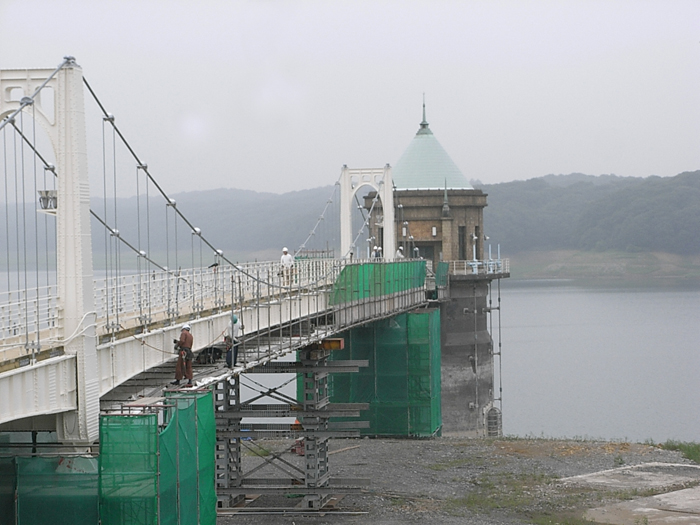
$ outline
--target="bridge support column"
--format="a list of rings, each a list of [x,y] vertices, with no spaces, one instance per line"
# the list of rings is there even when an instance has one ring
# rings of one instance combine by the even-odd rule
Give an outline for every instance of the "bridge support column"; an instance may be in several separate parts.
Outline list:
[[[15,111],[33,97],[34,110],[23,109],[27,114],[31,114],[47,132],[53,148],[56,161],[57,193],[56,225],[57,243],[57,302],[61,341],[54,344],[63,346],[64,354],[76,356],[76,391],[67,390],[66,397],[75,395],[77,410],[59,413],[56,417],[55,424],[59,441],[69,444],[87,445],[97,440],[99,432],[99,384],[97,376],[97,361],[93,282],[92,250],[90,231],[90,202],[82,70],[72,57],[66,57],[58,70],[44,69],[4,70],[0,76],[0,86],[3,94],[0,103],[0,117],[11,111]],[[19,89],[23,94],[22,100],[8,100],[7,95],[14,89]],[[53,94],[53,118],[49,117],[51,104],[45,104]],[[67,377],[60,377],[61,387],[67,389]],[[34,350],[40,351],[37,341]],[[40,96],[34,96],[41,87]]]
[[[328,453],[328,437],[319,437],[319,433],[328,432],[328,419],[322,411],[329,405],[328,386],[328,373],[318,370],[319,365],[324,365],[331,350],[320,349],[305,349],[300,352],[300,364],[312,370],[303,373],[303,408],[305,414],[315,414],[303,416],[303,430],[307,434],[304,440],[305,462],[305,484],[307,488],[314,488],[327,487],[329,482]],[[307,494],[302,501],[302,508],[320,510],[332,495],[326,494]]]
[[[488,418],[494,408],[495,396],[495,377],[493,343],[492,337],[489,331],[489,320],[490,312],[488,306],[490,279],[469,276],[449,275],[450,299],[441,303],[442,335],[442,405],[444,428],[447,432],[461,431],[472,437],[486,437],[491,431],[488,427]]]
[[[244,500],[244,493],[235,494],[226,490],[241,486],[243,475],[241,460],[241,437],[231,437],[227,432],[232,432],[237,436],[241,431],[240,375],[235,375],[217,384],[215,391],[215,406],[216,414],[226,414],[225,419],[217,421],[217,427],[220,423],[227,431],[226,435],[220,435],[217,431],[216,450],[216,487],[218,495],[218,508],[228,508],[234,506]]]
[[[99,388],[97,376],[97,363],[93,281],[92,251],[90,229],[90,199],[84,110],[82,69],[73,62],[62,69],[57,75],[56,104],[56,121],[52,136],[56,153],[58,182],[57,231],[57,279],[59,303],[63,325],[64,351],[77,357],[77,412],[62,413],[57,416],[57,431],[60,442],[91,443],[98,439],[99,431]]]

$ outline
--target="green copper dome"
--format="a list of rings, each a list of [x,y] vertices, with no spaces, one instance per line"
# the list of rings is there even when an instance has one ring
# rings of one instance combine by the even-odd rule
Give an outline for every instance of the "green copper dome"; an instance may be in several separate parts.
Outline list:
[[[423,104],[423,120],[417,133],[392,170],[392,178],[396,189],[473,189],[466,178],[435,137],[430,129],[425,116],[425,104]]]

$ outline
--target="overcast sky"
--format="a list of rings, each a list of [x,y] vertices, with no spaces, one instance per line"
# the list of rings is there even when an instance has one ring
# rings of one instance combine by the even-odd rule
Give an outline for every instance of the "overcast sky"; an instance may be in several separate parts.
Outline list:
[[[170,193],[197,189],[236,188],[281,192],[334,184],[344,163],[353,168],[394,165],[418,129],[424,91],[430,128],[467,178],[492,183],[570,172],[627,176],[670,175],[700,168],[700,1],[592,1],[298,1],[0,0],[0,68],[56,67],[65,55],[73,55],[91,84],[152,173]]]

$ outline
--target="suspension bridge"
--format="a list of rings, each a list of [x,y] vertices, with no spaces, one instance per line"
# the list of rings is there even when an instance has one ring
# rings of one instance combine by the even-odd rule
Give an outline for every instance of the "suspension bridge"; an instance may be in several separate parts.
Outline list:
[[[191,326],[196,352],[216,346],[229,331],[234,313],[244,329],[237,365],[230,369],[215,365],[202,372],[198,386],[219,385],[247,371],[264,369],[286,354],[319,345],[344,330],[415,309],[446,292],[447,282],[436,278],[429,260],[394,258],[395,239],[390,167],[373,170],[344,170],[310,235],[298,248],[292,270],[283,271],[278,261],[236,264],[208,238],[206,225],[196,225],[188,216],[186,203],[176,203],[154,175],[158,171],[145,163],[84,76],[74,58],[68,56],[56,69],[0,70],[0,135],[4,226],[0,232],[4,252],[0,288],[0,431],[56,432],[58,442],[85,449],[99,438],[99,414],[127,396],[161,394],[175,359],[173,344],[184,322]],[[506,260],[477,261],[475,250],[473,261],[453,263],[452,273],[504,275],[508,272]],[[377,202],[383,205],[384,239],[367,238]],[[339,240],[321,230],[335,214],[340,215]],[[369,206],[360,206],[357,192],[363,188],[375,191]],[[90,138],[101,137],[99,154],[88,156],[88,129]],[[370,244],[384,247],[384,260],[370,259]],[[134,195],[128,210],[121,208],[120,195]],[[329,241],[338,245],[340,257],[329,257]],[[227,394],[218,409],[231,402]],[[86,101],[95,117],[90,122]],[[312,477],[324,467],[315,465]],[[356,361],[347,370],[364,364]]]

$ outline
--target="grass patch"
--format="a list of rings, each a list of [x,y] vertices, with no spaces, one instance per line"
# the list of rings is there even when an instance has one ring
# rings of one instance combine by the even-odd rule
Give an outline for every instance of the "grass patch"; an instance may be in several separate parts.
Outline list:
[[[671,440],[659,445],[665,450],[680,451],[685,458],[700,464],[700,443],[694,442],[683,442]]]
[[[464,510],[487,512],[498,510],[514,511],[531,505],[538,499],[537,486],[551,482],[552,477],[535,472],[526,474],[517,474],[505,472],[496,474],[484,475],[473,482],[475,489],[461,497],[445,500],[445,510],[454,515],[461,515]]]

